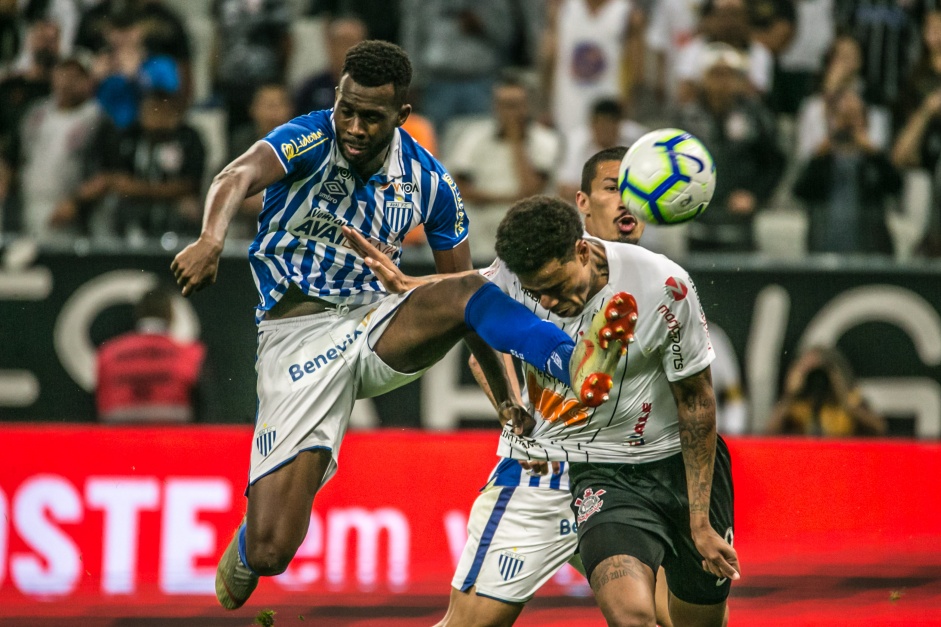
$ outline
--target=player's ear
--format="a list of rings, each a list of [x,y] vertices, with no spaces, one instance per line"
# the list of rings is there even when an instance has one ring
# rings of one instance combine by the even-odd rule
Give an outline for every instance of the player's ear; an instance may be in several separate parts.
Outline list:
[[[577,209],[586,217],[590,216],[589,208],[588,195],[579,189],[576,193],[575,202]]]
[[[584,265],[590,262],[591,253],[589,243],[584,239],[579,239],[576,243],[576,258],[580,263]]]
[[[403,104],[400,108],[398,114],[396,125],[401,126],[405,123],[410,114],[412,110],[412,106],[409,104]]]

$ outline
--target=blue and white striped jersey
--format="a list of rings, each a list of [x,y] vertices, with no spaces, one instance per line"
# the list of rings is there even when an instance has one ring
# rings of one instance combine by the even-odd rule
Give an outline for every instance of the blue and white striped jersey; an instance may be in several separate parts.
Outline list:
[[[532,475],[522,468],[518,459],[502,458],[489,476],[486,486],[493,485],[505,487],[526,487],[563,490],[568,491],[569,485],[568,462],[559,462],[559,472],[546,475]]]
[[[271,308],[294,282],[305,293],[331,302],[357,305],[377,301],[384,293],[382,286],[360,256],[347,245],[340,229],[344,224],[359,230],[398,264],[401,256],[403,238],[409,230],[422,223],[429,243],[434,250],[450,250],[466,239],[469,225],[457,187],[441,164],[405,132],[397,128],[384,166],[367,181],[362,181],[344,158],[336,142],[332,109],[302,115],[270,132],[264,139],[279,157],[287,176],[265,189],[263,208],[259,217],[259,231],[249,250],[250,263],[260,299],[256,316]]]

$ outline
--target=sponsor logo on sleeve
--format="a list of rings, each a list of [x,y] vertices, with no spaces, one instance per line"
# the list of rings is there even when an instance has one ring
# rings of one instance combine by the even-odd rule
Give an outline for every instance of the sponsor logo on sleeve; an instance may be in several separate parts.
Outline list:
[[[454,226],[454,230],[455,236],[460,236],[466,231],[466,215],[462,198],[458,188],[452,177],[447,173],[443,173],[442,178],[448,185],[451,190],[455,201],[456,211],[456,216]]]
[[[301,135],[281,144],[280,148],[285,160],[289,161],[325,142],[328,138],[324,136],[324,132],[321,130],[316,131]]]
[[[681,343],[682,335],[682,327],[680,321],[670,309],[665,305],[660,305],[657,310],[664,320],[667,326],[668,334],[668,339],[670,343],[669,351],[672,356],[674,369],[681,372],[684,366],[684,360]]]
[[[688,291],[688,286],[680,277],[669,277],[665,283],[665,290],[668,295],[672,297],[674,301],[681,301],[686,298]]]

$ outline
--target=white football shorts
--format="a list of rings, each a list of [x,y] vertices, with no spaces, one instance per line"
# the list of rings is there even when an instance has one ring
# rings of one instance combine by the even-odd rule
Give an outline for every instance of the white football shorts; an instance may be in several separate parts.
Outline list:
[[[354,308],[341,308],[312,315],[260,322],[258,326],[258,344],[256,362],[258,407],[251,455],[250,484],[294,459],[300,452],[315,449],[331,450],[332,460],[324,476],[324,483],[336,472],[340,446],[356,399],[377,396],[418,378],[424,371],[402,374],[387,365],[374,353],[373,348],[397,309],[410,294],[388,295],[378,302]]]
[[[542,488],[490,486],[483,490],[474,503],[468,519],[468,538],[452,581],[452,587],[465,593],[474,585],[476,594],[511,603],[524,603],[564,565],[574,557],[577,546],[575,518],[570,506],[572,496],[568,491]]]

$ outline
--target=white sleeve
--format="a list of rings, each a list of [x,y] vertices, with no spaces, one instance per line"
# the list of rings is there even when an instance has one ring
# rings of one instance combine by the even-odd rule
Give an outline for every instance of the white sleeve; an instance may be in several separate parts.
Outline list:
[[[496,285],[505,293],[510,294],[510,289],[514,282],[514,275],[508,270],[503,262],[498,258],[488,267],[478,271],[481,275]]]
[[[710,341],[706,319],[693,283],[685,272],[680,272],[666,279],[659,311],[662,325],[662,342],[661,346],[662,366],[669,381],[674,382],[698,373],[711,364],[715,357]]]

